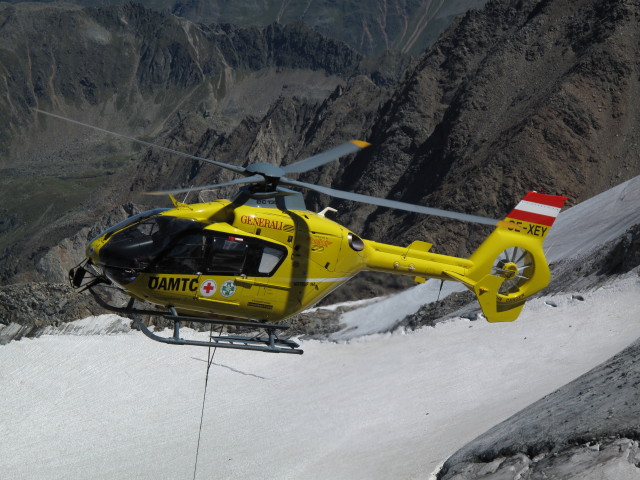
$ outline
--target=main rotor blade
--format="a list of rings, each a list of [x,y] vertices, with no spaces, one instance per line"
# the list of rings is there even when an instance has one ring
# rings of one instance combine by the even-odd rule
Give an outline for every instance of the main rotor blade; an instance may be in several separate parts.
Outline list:
[[[213,164],[222,168],[238,173],[245,174],[245,168],[212,160],[210,159],[193,155],[166,147],[129,136],[108,130],[85,123],[35,108],[32,110],[34,110],[45,115],[59,119],[82,126],[96,130],[105,133],[126,139],[140,144],[184,157]]]
[[[287,178],[282,178],[280,183],[309,189],[331,196],[348,200],[402,210],[454,219],[463,221],[495,226],[500,221],[485,217],[455,212],[412,204],[386,199],[360,194],[338,190],[330,188],[289,179]]]
[[[172,195],[180,193],[225,187],[226,186],[247,184],[250,183],[263,183],[265,180],[263,176],[259,175],[253,175],[249,177],[241,178],[222,183],[202,186],[197,186],[193,187],[169,190],[146,192],[149,195]]]
[[[282,167],[285,173],[300,173],[308,171],[335,160],[348,154],[353,153],[371,145],[366,142],[355,140],[350,140],[350,141],[328,150],[286,166]]]

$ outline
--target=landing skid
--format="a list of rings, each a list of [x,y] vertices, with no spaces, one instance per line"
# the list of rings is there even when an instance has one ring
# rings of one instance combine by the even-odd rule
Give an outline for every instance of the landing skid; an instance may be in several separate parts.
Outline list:
[[[244,321],[213,319],[191,316],[178,315],[174,309],[170,307],[171,314],[164,314],[159,311],[132,308],[136,299],[131,299],[126,307],[115,307],[104,300],[93,288],[98,285],[112,283],[107,279],[101,276],[85,270],[83,266],[76,267],[83,270],[79,274],[75,268],[70,273],[70,279],[72,286],[80,291],[88,290],[101,307],[117,313],[131,316],[140,330],[149,338],[158,342],[176,345],[186,345],[246,350],[276,353],[303,354],[303,350],[299,349],[299,344],[289,339],[281,339],[277,337],[277,331],[289,329],[289,325]],[[181,322],[209,323],[213,325],[242,327],[266,331],[266,337],[260,336],[219,335],[210,337],[208,341],[186,340],[180,337],[180,330]],[[173,322],[173,337],[163,337],[151,332],[142,321],[140,315],[161,315]],[[91,274],[93,278],[86,283],[82,284],[84,276],[87,272]]]
[[[150,331],[142,321],[139,315],[133,315],[135,323],[146,336],[153,340],[164,343],[176,345],[186,345],[247,350],[277,353],[302,354],[303,350],[299,349],[299,344],[291,340],[277,338],[276,331],[288,329],[289,325],[274,324],[244,321],[210,319],[198,317],[179,315],[172,313],[163,317],[174,322],[173,337],[165,337],[159,336]],[[245,327],[265,330],[267,337],[255,336],[219,335],[210,337],[208,341],[187,340],[180,338],[180,326],[182,321],[191,322],[207,323],[212,325]]]

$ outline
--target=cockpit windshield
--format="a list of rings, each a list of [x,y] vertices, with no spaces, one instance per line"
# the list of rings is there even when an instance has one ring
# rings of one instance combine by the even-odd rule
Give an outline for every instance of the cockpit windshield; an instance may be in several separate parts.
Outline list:
[[[102,232],[95,238],[90,241],[92,242],[99,237],[103,237],[107,240],[113,233],[123,229],[129,225],[132,225],[146,218],[149,218],[171,209],[167,208],[159,208],[145,211],[129,217],[122,221],[112,226],[106,230]]]

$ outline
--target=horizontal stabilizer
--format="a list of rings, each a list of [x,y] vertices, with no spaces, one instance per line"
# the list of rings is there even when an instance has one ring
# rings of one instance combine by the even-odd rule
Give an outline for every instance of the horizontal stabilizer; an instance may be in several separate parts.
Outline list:
[[[493,275],[488,275],[474,285],[474,290],[485,317],[490,322],[508,322],[516,320],[525,304],[526,298],[521,298],[509,303],[501,303],[497,302],[498,294],[501,286],[505,279],[501,277]]]

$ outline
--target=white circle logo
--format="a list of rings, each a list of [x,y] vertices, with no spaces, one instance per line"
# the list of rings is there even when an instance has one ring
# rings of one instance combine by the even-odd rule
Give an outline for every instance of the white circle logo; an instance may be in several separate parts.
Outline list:
[[[205,297],[209,297],[216,293],[217,288],[217,283],[213,280],[206,280],[201,283],[200,288],[200,294]]]
[[[229,297],[235,294],[236,290],[236,288],[235,284],[233,280],[227,280],[221,285],[220,292],[224,297]]]

